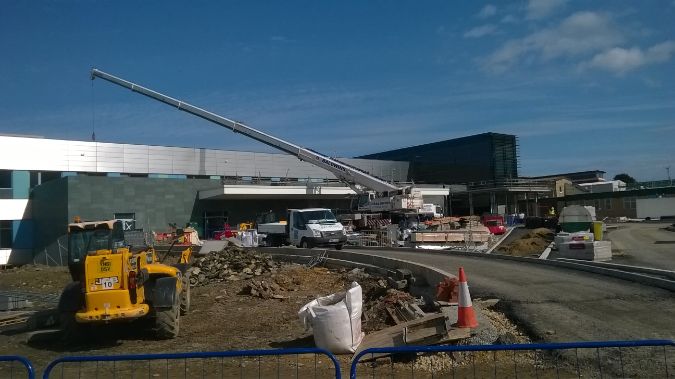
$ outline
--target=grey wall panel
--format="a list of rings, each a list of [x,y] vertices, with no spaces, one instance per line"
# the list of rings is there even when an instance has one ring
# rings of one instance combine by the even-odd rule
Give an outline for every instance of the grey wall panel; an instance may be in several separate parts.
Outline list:
[[[95,172],[96,170],[97,153],[95,144],[89,144],[82,142],[76,142],[70,141],[68,144],[68,151],[67,155],[69,162],[68,166],[70,171],[74,171]]]
[[[308,178],[335,179],[333,174],[286,154],[215,150],[206,149],[124,144],[0,136],[0,169],[15,169],[49,171],[110,172],[145,174],[163,174],[221,176],[255,176],[287,178]],[[408,162],[376,161],[360,159],[343,159],[348,163],[388,180],[393,176],[397,179],[403,180],[407,176]]]

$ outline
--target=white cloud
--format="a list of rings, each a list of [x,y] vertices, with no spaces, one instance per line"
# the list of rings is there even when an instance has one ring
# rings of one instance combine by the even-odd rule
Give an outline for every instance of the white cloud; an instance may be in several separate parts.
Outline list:
[[[486,4],[477,15],[477,17],[483,19],[491,17],[495,15],[497,10],[496,6],[495,6],[491,4]]]
[[[621,75],[646,65],[661,63],[668,61],[675,52],[675,41],[667,41],[653,46],[644,51],[638,47],[625,48],[617,47],[609,49],[597,54],[588,62],[582,63],[581,68],[594,68],[603,69]]]
[[[475,27],[465,32],[463,36],[466,38],[480,38],[484,36],[496,33],[497,29],[495,25],[490,24],[486,24],[481,26]]]
[[[517,22],[517,20],[514,16],[509,14],[509,15],[504,16],[501,20],[501,23],[513,23]]]
[[[608,15],[594,12],[584,11],[575,13],[565,19],[558,25],[536,31],[522,38],[509,40],[489,56],[483,60],[483,68],[488,71],[495,72],[503,72],[525,58],[537,58],[544,61],[560,58],[566,58],[598,52],[616,45],[622,41],[623,37]]]
[[[567,0],[529,0],[526,11],[528,12],[526,18],[530,20],[537,20],[545,18],[551,15],[557,10],[563,6],[564,6]]]
[[[270,37],[270,41],[278,43],[285,43],[294,42],[294,40],[293,40],[281,35],[275,35]]]

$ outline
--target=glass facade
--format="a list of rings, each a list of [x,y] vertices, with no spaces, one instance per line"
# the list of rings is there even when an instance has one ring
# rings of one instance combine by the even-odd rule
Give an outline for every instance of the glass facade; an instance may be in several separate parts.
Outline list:
[[[403,161],[410,162],[408,180],[417,183],[446,184],[514,179],[518,177],[518,152],[516,136],[495,133],[482,134],[421,145],[363,156],[358,158]]]

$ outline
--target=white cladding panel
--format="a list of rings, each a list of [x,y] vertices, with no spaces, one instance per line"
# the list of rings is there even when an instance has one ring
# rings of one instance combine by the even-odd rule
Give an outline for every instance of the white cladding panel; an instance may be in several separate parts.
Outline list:
[[[123,144],[81,141],[58,140],[26,137],[0,136],[0,169],[17,170],[85,172],[151,174],[239,176],[286,178],[310,178],[335,179],[332,173],[286,154],[244,152],[206,149]],[[381,161],[358,159],[342,159],[347,163],[390,181],[393,174],[394,180],[403,181],[407,178],[408,162]]]
[[[32,218],[30,216],[30,203],[28,199],[0,199],[0,220],[19,220]]]

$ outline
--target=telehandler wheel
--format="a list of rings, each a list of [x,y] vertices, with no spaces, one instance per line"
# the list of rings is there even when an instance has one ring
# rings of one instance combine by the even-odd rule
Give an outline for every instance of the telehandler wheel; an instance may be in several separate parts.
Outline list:
[[[190,308],[190,275],[187,271],[182,277],[182,290],[180,296],[180,315],[184,315],[188,313]]]
[[[335,246],[335,249],[338,250],[342,250],[343,246],[342,244],[339,244]]]
[[[84,306],[84,298],[79,280],[66,285],[59,299],[58,307],[59,315],[59,326],[61,330],[61,339],[65,342],[78,342],[85,339],[88,333],[89,325],[78,324],[75,319],[75,313]]]
[[[87,332],[85,326],[80,324],[75,321],[75,312],[61,312],[59,318],[61,333],[61,341],[68,343],[76,343],[84,341],[88,333]]]
[[[179,333],[180,308],[178,304],[174,304],[171,308],[158,310],[155,311],[155,324],[154,331],[157,338],[164,339],[172,339],[177,337]]]

